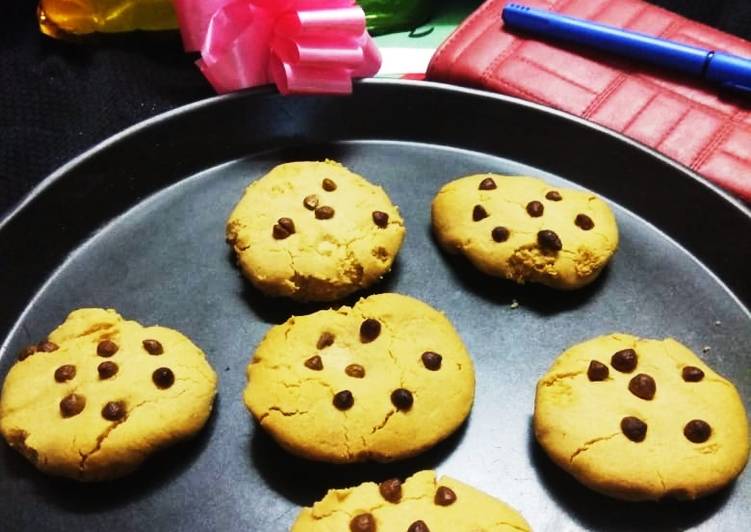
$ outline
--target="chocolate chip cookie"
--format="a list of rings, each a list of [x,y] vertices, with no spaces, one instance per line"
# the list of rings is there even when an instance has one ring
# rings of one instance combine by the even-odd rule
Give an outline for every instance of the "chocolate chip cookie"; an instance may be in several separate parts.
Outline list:
[[[718,490],[738,476],[747,462],[749,451],[748,421],[743,404],[734,385],[715,372],[686,347],[672,339],[659,340],[641,339],[627,334],[615,333],[575,345],[563,353],[537,385],[534,420],[534,429],[538,441],[554,462],[592,489],[617,498],[631,500],[654,500],[663,498],[694,499]]]
[[[437,479],[434,471],[420,471],[402,483],[399,479],[391,479],[378,484],[367,482],[353,488],[329,491],[326,496],[311,507],[302,510],[292,528],[292,532],[309,532],[334,530],[364,532],[387,531],[424,532],[487,531],[529,531],[530,527],[521,515],[504,503],[472,487],[446,476]]]
[[[238,263],[246,277],[260,290],[272,296],[284,296],[299,300],[324,301],[336,300],[375,283],[390,270],[405,235],[404,223],[397,209],[381,187],[374,185],[335,161],[319,162],[295,162],[279,165],[249,186],[229,217],[225,236],[236,252]]]
[[[488,174],[479,174],[454,180],[441,188],[432,203],[432,223],[434,232],[441,246],[450,253],[462,253],[476,267],[487,274],[504,278],[520,283],[535,282],[560,289],[575,289],[590,283],[598,276],[618,247],[618,231],[613,213],[604,201],[592,193],[552,186],[539,179]]]
[[[177,331],[159,326],[145,327],[134,321],[125,321],[116,311],[90,308],[75,311],[43,341],[24,349],[6,377],[0,399],[0,431],[9,444],[44,472],[85,481],[105,480],[122,476],[134,470],[153,452],[192,435],[202,428],[210,414],[216,390],[217,377],[199,348]]]
[[[475,384],[473,364],[459,336],[444,315],[418,300],[398,294],[379,294],[362,299],[352,307],[320,311],[310,315],[294,317],[269,331],[258,347],[247,369],[249,382],[244,395],[245,403],[258,422],[288,451],[310,459],[342,463],[368,460],[389,461],[417,454],[447,437],[465,420],[472,405]]]

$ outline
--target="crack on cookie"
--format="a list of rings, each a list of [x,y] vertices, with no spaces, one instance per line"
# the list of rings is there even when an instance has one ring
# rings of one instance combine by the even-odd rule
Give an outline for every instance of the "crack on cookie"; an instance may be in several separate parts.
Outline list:
[[[348,417],[345,411],[344,415],[345,417],[345,422],[342,426],[343,430],[345,451],[346,451],[347,460],[351,460],[354,455],[351,450],[350,442],[349,437],[349,432]]]
[[[512,528],[521,532],[529,532],[529,528],[523,528],[506,521],[501,521],[494,523],[493,527],[494,526],[506,526]]]
[[[372,429],[370,435],[374,434],[385,427],[391,417],[396,413],[396,409],[391,409],[386,415],[383,421]]]
[[[713,443],[696,448],[697,451],[702,454],[713,454],[718,452],[720,448],[720,443]]]
[[[104,432],[97,436],[94,449],[86,453],[78,451],[81,458],[79,465],[79,476],[83,477],[86,471],[86,463],[89,458],[98,452],[99,452],[104,441],[115,428],[127,420],[130,414],[128,414],[121,419],[109,425]]]
[[[186,393],[189,389],[185,389],[173,396],[168,396],[155,399],[144,400],[127,410],[127,414],[121,419],[111,423],[96,439],[95,448],[88,452],[84,452],[78,451],[81,458],[79,465],[79,477],[83,477],[86,472],[86,463],[92,456],[100,451],[105,441],[114,430],[132,416],[134,412],[146,404],[162,402],[166,400],[174,400]]]
[[[551,376],[547,379],[541,381],[541,384],[546,387],[551,387],[557,384],[561,380],[567,379],[574,378],[587,372],[584,371],[573,371],[571,372],[567,372],[556,374]]]
[[[76,337],[81,338],[92,334],[101,331],[105,330],[110,329],[116,326],[114,323],[109,323],[106,322],[94,324],[86,329],[86,330],[78,334]]]
[[[667,493],[667,491],[665,483],[659,468],[656,468],[655,471],[661,486],[661,494],[663,495]]]
[[[300,290],[300,286],[298,283],[299,278],[303,277],[297,270],[295,266],[295,260],[294,255],[291,251],[284,247],[283,250],[288,255],[289,259],[289,266],[293,273],[293,275],[287,280],[293,285],[295,293]]]
[[[285,340],[290,340],[288,336],[292,329],[295,324],[295,316],[291,316],[287,321],[284,325],[285,325],[285,328],[283,333],[285,338]]]
[[[284,416],[287,417],[306,414],[310,411],[306,410],[302,410],[286,411],[280,407],[273,406],[269,408],[269,409],[266,415],[270,414],[273,411],[278,412]]]
[[[318,514],[313,510],[315,509],[311,508],[311,515],[314,520],[321,520],[326,519],[336,514],[343,514],[347,516],[350,521],[354,516],[350,513],[343,509],[339,508],[335,508],[331,509],[328,513],[322,514]],[[347,493],[342,501],[350,495]]]
[[[595,444],[612,439],[612,438],[622,433],[617,432],[611,434],[607,436],[599,437],[587,441],[578,448],[576,450],[569,458],[569,463],[573,463],[574,459],[581,454],[587,451],[595,445]]]

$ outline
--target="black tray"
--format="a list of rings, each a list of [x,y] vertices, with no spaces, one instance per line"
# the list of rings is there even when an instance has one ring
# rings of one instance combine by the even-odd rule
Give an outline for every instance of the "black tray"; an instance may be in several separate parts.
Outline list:
[[[152,119],[110,139],[55,172],[0,224],[0,333],[4,339],[0,371],[4,376],[21,346],[42,338],[74,308],[85,306],[115,307],[125,316],[148,324],[159,323],[182,330],[204,349],[220,377],[219,394],[211,420],[199,437],[158,455],[131,477],[96,486],[43,476],[5,444],[0,445],[0,528],[7,530],[286,530],[302,505],[309,505],[330,489],[436,467],[516,506],[537,530],[588,529],[675,529],[740,530],[749,524],[750,474],[720,493],[693,503],[627,504],[589,492],[553,465],[534,442],[530,422],[536,381],[562,349],[587,338],[617,330],[649,337],[673,336],[703,355],[709,364],[736,382],[747,404],[751,396],[750,243],[750,211],[686,169],[625,138],[575,118],[511,98],[428,83],[369,81],[357,84],[354,97],[282,97],[266,89],[207,100]],[[394,270],[375,290],[411,294],[448,313],[476,361],[477,394],[470,420],[449,440],[416,459],[388,465],[330,466],[289,457],[255,426],[241,400],[249,356],[270,325],[317,308],[264,298],[240,277],[224,239],[225,220],[247,183],[282,161],[333,158],[384,186],[405,217],[408,233]],[[541,176],[557,184],[588,187],[611,201],[621,230],[621,249],[599,280],[581,291],[563,293],[535,286],[522,287],[483,276],[461,261],[440,253],[429,230],[429,201],[443,183],[458,176],[487,171]]]

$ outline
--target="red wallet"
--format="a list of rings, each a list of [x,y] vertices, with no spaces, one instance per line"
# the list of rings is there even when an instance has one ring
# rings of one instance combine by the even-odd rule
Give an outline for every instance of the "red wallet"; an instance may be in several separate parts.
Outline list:
[[[716,88],[700,81],[658,70],[573,45],[551,44],[504,29],[500,16],[506,0],[488,0],[463,22],[435,53],[428,68],[427,79],[486,89],[534,101],[572,113],[624,134],[671,157],[745,200],[751,202],[751,101],[720,94]],[[525,0],[525,4],[686,43],[695,46],[751,57],[751,43],[639,0]]]

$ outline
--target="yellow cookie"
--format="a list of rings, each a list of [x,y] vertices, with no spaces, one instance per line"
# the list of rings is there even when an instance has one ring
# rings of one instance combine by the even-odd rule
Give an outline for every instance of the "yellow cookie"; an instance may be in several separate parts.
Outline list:
[[[290,297],[299,300],[328,301],[338,299],[373,284],[389,271],[405,235],[404,224],[399,212],[382,189],[333,161],[320,162],[296,162],[279,165],[247,188],[244,195],[231,214],[227,224],[227,239],[234,249],[243,272],[256,287],[269,295]]]
[[[159,326],[144,327],[134,321],[125,321],[115,310],[93,309],[77,309],[40,344],[26,348],[7,375],[0,400],[0,430],[8,443],[44,472],[86,481],[116,478],[133,471],[153,452],[192,435],[201,429],[210,415],[215,394],[217,378],[201,350],[179,332]]]
[[[562,354],[538,383],[535,406],[534,427],[537,439],[553,461],[590,488],[617,498],[631,500],[654,500],[663,498],[694,499],[719,490],[738,476],[747,462],[749,451],[748,423],[744,407],[734,385],[716,373],[687,348],[673,339],[658,340],[642,339],[625,334],[615,333],[575,345]]]
[[[450,253],[462,253],[483,273],[522,283],[529,281],[560,289],[575,289],[592,282],[599,274],[618,247],[618,232],[614,216],[605,202],[592,193],[551,186],[537,178],[482,174],[456,179],[441,188],[432,203],[432,223],[435,234],[442,247]]]
[[[447,437],[462,423],[470,411],[474,394],[474,371],[472,362],[459,336],[444,315],[418,300],[398,294],[379,294],[362,299],[354,306],[320,311],[310,315],[290,318],[286,323],[273,327],[259,345],[247,370],[249,382],[244,395],[246,405],[262,427],[290,452],[312,459],[332,462],[387,461],[415,455]]]
[[[495,531],[529,531],[530,527],[521,515],[503,502],[465,484],[446,476],[437,479],[434,471],[420,471],[402,483],[396,478],[377,484],[369,481],[354,488],[329,491],[325,497],[310,508],[303,508],[292,528],[292,532],[341,531],[369,532],[382,531],[426,532]]]

